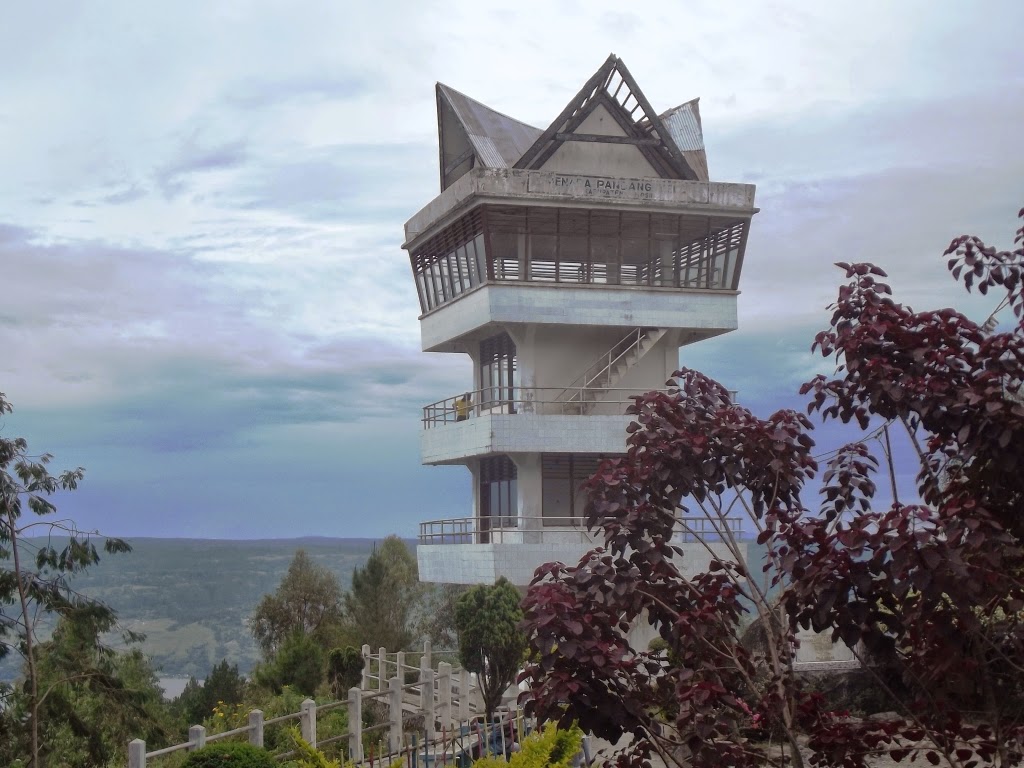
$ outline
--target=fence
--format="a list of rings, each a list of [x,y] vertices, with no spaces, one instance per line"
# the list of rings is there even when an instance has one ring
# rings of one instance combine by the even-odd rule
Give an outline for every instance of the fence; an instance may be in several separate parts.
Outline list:
[[[585,518],[580,517],[523,516],[519,517],[484,517],[452,518],[420,522],[418,541],[419,545],[456,544],[517,544],[521,543],[548,544],[578,543],[593,546],[603,543],[603,532],[587,530]],[[712,519],[702,516],[678,516],[674,540],[683,543],[723,541],[729,536],[742,537],[742,517],[726,517]]]
[[[247,725],[221,733],[207,735],[205,726],[195,725],[189,728],[188,741],[149,752],[143,739],[135,739],[128,744],[128,768],[146,768],[149,760],[180,751],[193,751],[216,741],[246,735],[250,744],[263,747],[265,726],[298,720],[303,739],[319,748],[345,739],[348,757],[358,765],[379,760],[388,763],[401,757],[412,768],[422,760],[424,768],[429,764],[442,765],[463,755],[471,756],[508,750],[510,739],[528,732],[532,725],[519,710],[501,709],[493,722],[482,717],[482,702],[473,676],[463,669],[442,661],[433,669],[431,646],[426,642],[418,666],[406,665],[406,652],[389,653],[381,647],[375,655],[367,645],[362,650],[364,664],[360,688],[350,688],[347,700],[318,705],[311,699],[304,700],[299,711],[269,719],[259,710],[250,711]],[[317,740],[317,715],[347,706],[349,733],[322,740]],[[362,724],[363,703],[380,701],[388,710],[388,721],[364,728]],[[366,736],[386,732],[386,748],[364,750]],[[423,726],[407,738],[407,714],[423,718]],[[276,755],[278,761],[290,758],[293,752]],[[411,673],[417,680],[406,684],[406,677]]]

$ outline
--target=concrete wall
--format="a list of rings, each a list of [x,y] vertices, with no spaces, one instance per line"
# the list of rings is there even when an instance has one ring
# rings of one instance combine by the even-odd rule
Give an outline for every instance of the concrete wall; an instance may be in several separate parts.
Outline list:
[[[596,182],[606,181],[613,172],[599,171],[588,188],[586,175],[575,172],[581,183],[565,185],[559,172],[509,169],[474,169],[459,179],[411,218],[405,225],[406,239],[405,248],[412,248],[481,202],[504,200],[523,203],[573,205],[574,201],[582,206],[690,213],[701,215],[750,216],[755,213],[755,185],[650,178],[643,174],[633,178],[644,182],[642,192],[620,194],[618,190],[605,191]]]
[[[485,284],[421,318],[422,347],[424,351],[469,351],[462,338],[477,335],[489,325],[502,326],[533,323],[544,325],[633,328],[650,327],[691,331],[693,338],[706,338],[737,329],[737,293],[729,291],[682,290],[641,287],[594,285],[533,284]]]
[[[449,425],[425,430],[421,434],[421,456],[423,464],[448,464],[465,463],[465,459],[495,454],[541,453],[622,453],[625,449],[626,428],[632,419],[624,415],[543,415],[523,413],[519,414],[487,414]]]
[[[416,546],[420,580],[428,583],[492,584],[502,575],[515,585],[522,587],[528,586],[537,567],[548,562],[559,562],[575,566],[584,554],[602,541],[599,533],[596,541],[548,542],[537,544],[445,544]],[[684,553],[680,570],[687,579],[706,569],[711,557],[703,546],[695,544],[683,544]],[[721,545],[712,544],[712,549],[724,557],[725,553]]]

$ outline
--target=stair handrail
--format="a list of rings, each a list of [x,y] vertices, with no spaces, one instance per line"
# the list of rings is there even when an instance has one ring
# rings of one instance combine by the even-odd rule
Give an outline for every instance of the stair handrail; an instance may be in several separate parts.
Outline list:
[[[584,391],[603,374],[617,363],[634,348],[639,349],[641,343],[647,336],[647,329],[643,327],[630,330],[621,340],[617,342],[606,352],[600,356],[579,376],[554,399],[559,402],[572,403],[578,398],[582,402]]]

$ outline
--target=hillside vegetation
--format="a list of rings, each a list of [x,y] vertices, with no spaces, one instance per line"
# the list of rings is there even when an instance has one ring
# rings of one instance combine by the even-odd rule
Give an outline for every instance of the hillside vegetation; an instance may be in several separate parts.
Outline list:
[[[131,538],[133,551],[108,560],[74,579],[75,588],[112,606],[124,625],[147,636],[141,647],[162,675],[176,677],[205,676],[215,663],[225,659],[247,674],[261,656],[247,623],[262,595],[275,591],[296,551],[303,548],[315,562],[338,575],[344,589],[349,587],[353,568],[366,562],[376,540],[316,538],[241,541],[225,540]],[[19,660],[10,658],[0,668],[0,681],[13,680],[20,672]]]

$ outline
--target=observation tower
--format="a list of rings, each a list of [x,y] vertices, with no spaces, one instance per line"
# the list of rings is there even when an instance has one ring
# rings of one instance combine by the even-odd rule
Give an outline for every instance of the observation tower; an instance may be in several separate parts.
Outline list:
[[[697,99],[657,113],[620,59],[611,55],[547,128],[536,128],[498,112],[442,84],[436,85],[441,193],[405,224],[405,241],[420,302],[423,351],[469,355],[474,375],[463,389],[423,408],[422,463],[465,466],[472,475],[473,494],[446,519],[421,522],[417,554],[421,581],[447,583],[492,583],[502,575],[518,586],[528,585],[537,566],[554,559],[573,564],[599,541],[585,530],[582,485],[603,458],[624,454],[630,395],[661,388],[678,365],[680,348],[737,328],[737,292],[754,204],[754,185],[710,182]],[[686,564],[698,570],[707,562],[706,553]]]

